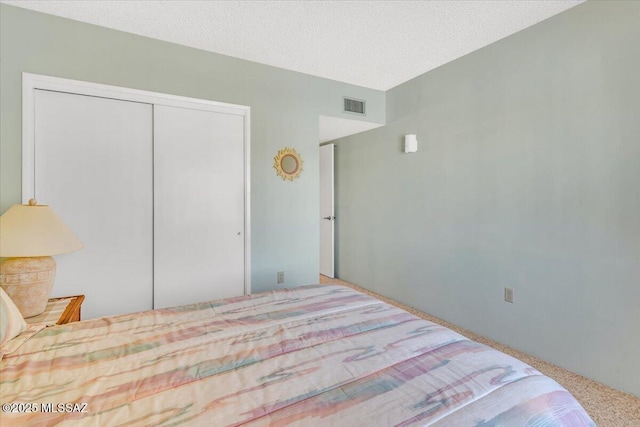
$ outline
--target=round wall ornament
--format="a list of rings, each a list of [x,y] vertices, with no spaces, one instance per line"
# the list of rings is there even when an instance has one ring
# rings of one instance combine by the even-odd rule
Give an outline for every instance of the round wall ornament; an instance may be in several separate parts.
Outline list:
[[[294,148],[286,147],[278,151],[277,155],[274,158],[274,164],[273,166],[278,176],[279,176],[284,180],[292,181],[300,176],[303,169],[303,161],[299,153]]]

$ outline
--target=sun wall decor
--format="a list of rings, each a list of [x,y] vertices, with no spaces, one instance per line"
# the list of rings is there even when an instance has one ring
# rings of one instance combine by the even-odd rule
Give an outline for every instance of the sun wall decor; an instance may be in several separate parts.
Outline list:
[[[274,164],[273,166],[276,171],[277,175],[286,181],[292,181],[297,178],[298,178],[303,170],[303,161],[299,153],[294,148],[286,147],[278,151],[277,155],[274,158]]]

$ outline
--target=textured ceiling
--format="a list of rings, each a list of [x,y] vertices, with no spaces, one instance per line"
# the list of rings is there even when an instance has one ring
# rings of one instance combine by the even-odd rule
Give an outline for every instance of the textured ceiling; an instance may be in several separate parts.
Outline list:
[[[5,3],[60,16],[283,68],[375,89],[386,90],[428,71],[579,4],[582,0],[534,1],[244,1],[100,1],[15,1],[1,0]]]

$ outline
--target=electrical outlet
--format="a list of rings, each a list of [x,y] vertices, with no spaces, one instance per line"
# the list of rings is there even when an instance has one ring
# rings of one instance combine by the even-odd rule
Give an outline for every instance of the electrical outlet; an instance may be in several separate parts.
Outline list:
[[[277,273],[277,283],[280,284],[284,283],[285,280],[284,275],[285,274],[284,271],[281,271]]]
[[[511,288],[504,288],[504,300],[507,302],[512,303],[514,302],[513,295],[513,289]]]

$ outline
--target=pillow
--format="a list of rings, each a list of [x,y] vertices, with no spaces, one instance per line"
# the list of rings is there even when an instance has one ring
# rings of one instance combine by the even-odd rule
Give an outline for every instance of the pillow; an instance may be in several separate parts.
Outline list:
[[[21,333],[26,327],[26,323],[20,311],[2,288],[0,286],[0,347]]]

